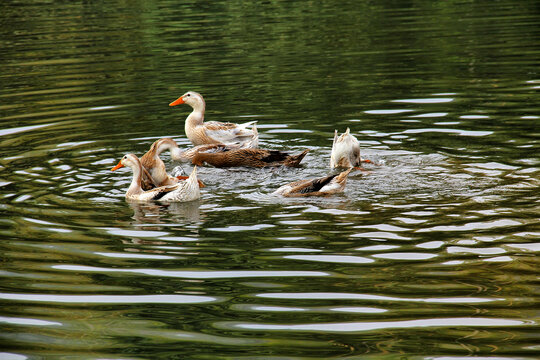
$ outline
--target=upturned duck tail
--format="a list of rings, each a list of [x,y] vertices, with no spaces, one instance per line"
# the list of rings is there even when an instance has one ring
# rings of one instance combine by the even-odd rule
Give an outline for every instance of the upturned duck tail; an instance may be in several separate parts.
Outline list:
[[[309,149],[307,149],[302,152],[302,153],[295,155],[290,156],[287,160],[286,163],[287,167],[288,166],[294,167],[299,166],[300,163],[304,158],[309,151]]]

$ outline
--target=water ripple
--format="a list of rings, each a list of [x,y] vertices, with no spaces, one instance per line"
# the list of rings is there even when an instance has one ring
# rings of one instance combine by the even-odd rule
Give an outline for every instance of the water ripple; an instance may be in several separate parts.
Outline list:
[[[301,277],[303,276],[310,277],[329,276],[330,274],[318,271],[251,271],[247,270],[229,271],[210,271],[206,270],[196,271],[170,271],[154,269],[125,269],[103,268],[87,266],[67,265],[53,265],[54,269],[74,271],[116,273],[136,273],[160,277],[190,278],[191,279],[209,279],[232,278],[270,277]]]
[[[0,293],[0,299],[11,300],[37,302],[43,302],[64,303],[69,304],[74,303],[97,304],[131,304],[146,303],[179,304],[202,303],[221,301],[218,297],[188,295],[86,295],[66,295],[26,294],[18,294]]]
[[[288,255],[283,257],[283,258],[296,260],[313,261],[319,262],[338,263],[365,264],[374,262],[374,260],[358,256],[342,255]]]
[[[537,345],[538,196],[540,165],[538,154],[538,13],[535,1],[451,2],[359,2],[164,2],[105,2],[3,1],[0,89],[0,226],[2,262],[0,291],[2,359],[67,358],[123,358],[294,359],[466,359],[536,359]],[[109,171],[125,153],[143,154],[157,138],[173,137],[183,150],[192,146],[183,129],[189,106],[171,107],[167,104],[189,89],[205,95],[207,120],[238,122],[257,120],[261,147],[294,153],[310,149],[300,168],[199,168],[199,175],[206,185],[199,201],[187,204],[126,203],[124,194],[132,179],[130,171]],[[334,132],[348,129],[359,140],[362,157],[373,162],[350,174],[344,193],[329,197],[285,199],[270,194],[281,184],[333,174],[329,164]],[[167,152],[161,155],[170,173],[191,172],[192,165],[174,163]]]
[[[499,301],[505,300],[501,298],[481,298],[469,297],[447,298],[405,298],[376,295],[367,294],[345,293],[336,293],[314,292],[312,293],[269,293],[255,294],[256,297],[278,299],[286,299],[333,300],[368,300],[383,301],[414,302],[437,303],[444,303],[467,304],[481,303]]]
[[[309,324],[287,325],[262,324],[250,323],[220,322],[219,326],[229,329],[233,329],[283,331],[306,331],[329,332],[359,332],[386,329],[427,327],[431,328],[460,327],[501,327],[524,326],[532,326],[537,324],[532,321],[525,321],[509,319],[502,319],[473,317],[471,318],[448,318],[396,321],[362,322],[327,323]]]

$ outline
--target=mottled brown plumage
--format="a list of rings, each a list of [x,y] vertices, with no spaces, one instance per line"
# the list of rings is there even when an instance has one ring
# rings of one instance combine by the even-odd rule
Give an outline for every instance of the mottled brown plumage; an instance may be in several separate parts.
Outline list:
[[[287,197],[326,196],[344,191],[348,175],[353,168],[349,168],[349,169],[338,174],[331,175],[320,178],[296,181],[282,186],[276,190],[273,194],[280,195]]]
[[[201,166],[206,163],[216,167],[237,167],[241,166],[252,167],[260,167],[281,166],[281,165],[293,167],[298,166],[309,150],[308,148],[301,153],[296,155],[291,155],[287,153],[276,150],[256,149],[233,149],[223,152],[199,152],[194,155],[192,159],[193,164]]]
[[[143,155],[140,160],[143,167],[143,170],[141,178],[141,187],[145,190],[149,190],[155,187],[173,185],[188,178],[187,176],[178,176],[176,177],[169,175],[166,171],[165,163],[161,160],[160,155],[163,151],[168,150],[172,153],[176,150],[178,150],[178,146],[174,140],[169,138],[163,138],[154,142],[151,146],[148,152]],[[198,180],[200,188],[205,186],[202,181]]]

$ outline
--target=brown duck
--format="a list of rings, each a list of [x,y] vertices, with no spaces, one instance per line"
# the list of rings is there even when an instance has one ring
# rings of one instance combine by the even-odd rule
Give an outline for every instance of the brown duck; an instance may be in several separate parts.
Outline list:
[[[238,167],[242,166],[249,167],[264,167],[281,166],[281,165],[293,167],[298,166],[309,150],[308,148],[301,153],[296,155],[291,155],[287,153],[276,150],[256,149],[243,148],[241,149],[227,149],[222,152],[212,152],[200,151],[195,154],[192,159],[192,164],[201,166],[205,163],[217,167]]]
[[[341,173],[313,179],[296,181],[282,186],[276,190],[273,194],[288,197],[326,196],[344,191],[347,179],[347,177],[353,168],[349,168]]]
[[[140,161],[143,167],[141,185],[144,190],[148,190],[156,187],[173,185],[188,178],[188,176],[178,176],[176,177],[169,175],[166,171],[165,163],[161,160],[160,155],[163,151],[168,150],[172,153],[175,149],[179,149],[176,143],[173,139],[167,138],[162,138],[153,143],[147,153],[146,153],[141,157]],[[202,187],[206,186],[198,179],[199,186]]]

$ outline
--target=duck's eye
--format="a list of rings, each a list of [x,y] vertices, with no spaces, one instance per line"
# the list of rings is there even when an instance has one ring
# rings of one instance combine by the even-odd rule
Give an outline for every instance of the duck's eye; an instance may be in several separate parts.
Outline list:
[[[190,97],[190,94],[188,92],[187,96]]]

